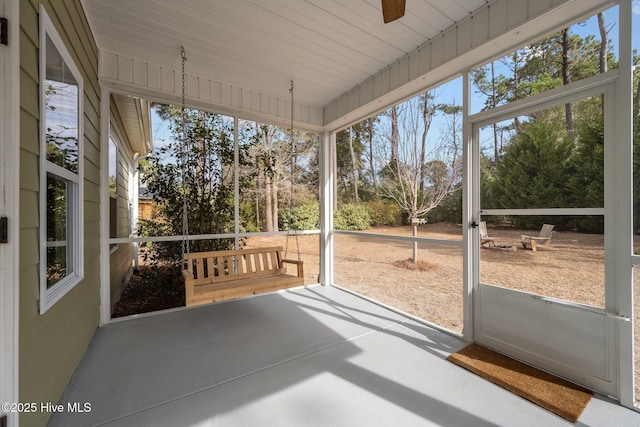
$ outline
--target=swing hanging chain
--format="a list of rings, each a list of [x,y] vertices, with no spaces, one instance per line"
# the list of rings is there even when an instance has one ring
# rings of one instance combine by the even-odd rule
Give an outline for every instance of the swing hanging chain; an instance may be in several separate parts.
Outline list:
[[[288,255],[289,241],[289,237],[291,229],[292,217],[293,213],[291,212],[292,198],[292,185],[290,185],[289,202],[289,213],[287,221],[287,233],[285,241],[285,246],[284,257],[286,260]],[[293,105],[292,107],[293,101],[293,80],[290,80],[290,86],[289,91],[291,99],[291,112],[292,124],[293,122]],[[291,135],[292,125],[290,131],[290,142],[292,145],[292,139]],[[290,171],[291,178],[293,175]]]
[[[183,201],[183,211],[182,213],[183,219],[182,223],[183,227],[182,254],[182,262],[184,267],[185,259],[185,255],[190,253],[189,231],[186,181],[188,162],[186,157],[188,152],[187,145],[186,105],[186,80],[185,63],[187,60],[185,49],[181,45],[182,99],[181,109],[182,131],[182,160],[181,171],[182,179]]]
[[[294,170],[296,162],[296,151],[294,135],[294,83],[292,79],[290,82],[291,83],[289,91],[291,96],[290,103],[291,110],[290,113],[291,122],[290,131],[291,156],[290,157],[291,164],[290,169],[290,184],[289,217],[288,221],[289,225],[289,230],[287,234],[285,249],[285,259],[287,256],[290,231],[292,222],[292,218],[294,214],[293,207],[294,209],[294,179],[295,177]],[[297,252],[297,260],[301,262],[300,248],[297,229],[297,226],[293,226]]]

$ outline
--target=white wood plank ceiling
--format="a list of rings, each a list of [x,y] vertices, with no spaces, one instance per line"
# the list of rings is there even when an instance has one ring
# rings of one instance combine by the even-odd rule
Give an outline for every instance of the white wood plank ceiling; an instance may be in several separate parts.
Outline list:
[[[381,0],[82,0],[99,48],[145,62],[180,70],[180,46],[184,46],[187,54],[187,72],[245,89],[256,90],[283,98],[289,97],[289,80],[295,80],[295,101],[321,108],[438,35],[485,4],[487,0],[407,0],[406,13],[403,18],[388,24],[382,23]]]

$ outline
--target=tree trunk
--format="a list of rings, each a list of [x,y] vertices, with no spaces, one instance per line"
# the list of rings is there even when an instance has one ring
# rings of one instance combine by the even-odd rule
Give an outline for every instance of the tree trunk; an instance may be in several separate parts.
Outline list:
[[[265,223],[266,231],[269,232],[275,231],[273,230],[272,209],[272,197],[271,193],[272,189],[271,177],[267,173],[264,180],[265,186],[264,192],[265,202]]]
[[[598,23],[601,40],[601,44],[599,56],[600,73],[606,73],[608,70],[607,54],[608,48],[608,37],[604,18],[604,14],[602,12],[597,15],[598,19]],[[603,117],[605,112],[604,109],[604,93],[601,98],[602,100],[602,104],[601,106]]]
[[[425,169],[426,155],[426,145],[427,135],[430,125],[430,121],[428,111],[428,92],[423,94],[424,100],[422,115],[423,125],[424,123],[423,131],[421,137],[421,149],[419,157],[420,161],[419,168],[419,192],[422,193],[424,192]]]
[[[491,74],[492,72],[491,81],[491,89],[492,93],[491,98],[491,104],[492,108],[495,108],[497,103],[496,92],[495,72],[494,61],[491,61]],[[494,144],[494,161],[497,163],[499,159],[499,152],[500,154],[499,146],[497,124],[495,123],[493,124]]]
[[[338,201],[338,184],[339,180],[337,166],[337,150],[335,134],[333,138],[331,138],[332,142],[331,152],[333,172],[334,177],[333,178],[333,204],[332,209],[335,210],[337,209]]]
[[[513,69],[514,81],[513,92],[513,96],[514,100],[520,99],[519,86],[519,67],[518,69],[519,59],[517,51],[512,57],[514,62]],[[519,117],[514,117],[514,125],[517,132],[520,128],[520,121]]]
[[[357,166],[357,162],[353,145],[352,131],[352,127],[350,127],[349,132],[349,142],[350,154],[352,162],[352,176],[354,192],[355,203],[359,203],[358,185]]]
[[[278,193],[278,187],[276,183],[277,179],[272,181],[272,191],[271,193],[273,198],[272,205],[272,211],[273,209],[272,218],[272,231],[279,231],[279,216]]]
[[[601,40],[601,45],[599,58],[600,68],[600,73],[606,73],[608,70],[607,56],[608,46],[608,37],[604,18],[604,14],[602,12],[597,15],[598,19],[598,23]]]
[[[636,90],[636,103],[638,107],[638,111],[637,116],[640,117],[640,80],[639,78],[638,83]]]
[[[398,115],[397,106],[395,106],[390,109],[391,125],[391,160],[392,162],[396,160],[398,155],[399,141],[398,119]]]
[[[369,119],[368,124],[369,129],[368,134],[369,151],[370,153],[369,160],[370,172],[372,180],[373,187],[375,188],[377,187],[377,183],[374,165],[373,141],[373,133],[374,127],[372,119]]]
[[[569,33],[569,28],[562,29],[562,70],[563,84],[567,85],[571,83],[570,72],[570,61],[569,56],[571,45]],[[575,135],[573,125],[573,119],[572,104],[568,102],[565,106],[565,116],[567,133],[571,142],[575,144]]]
[[[255,208],[256,226],[259,230],[260,228],[260,194],[262,186],[261,180],[262,181],[260,172],[257,176],[256,179],[256,185],[255,204]]]

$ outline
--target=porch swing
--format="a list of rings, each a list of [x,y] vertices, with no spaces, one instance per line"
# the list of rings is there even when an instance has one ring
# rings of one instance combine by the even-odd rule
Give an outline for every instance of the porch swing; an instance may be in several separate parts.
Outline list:
[[[183,190],[183,211],[182,272],[185,282],[186,305],[191,306],[222,301],[304,285],[304,274],[296,226],[293,231],[297,249],[297,260],[287,259],[291,229],[291,219],[293,211],[293,188],[295,149],[293,127],[293,81],[291,81],[291,126],[290,130],[291,146],[291,181],[289,226],[283,255],[283,247],[279,246],[234,250],[199,252],[191,253],[189,239],[188,210],[186,192]],[[186,55],[183,47],[181,51],[182,63],[182,102],[183,144],[187,143],[185,108],[185,67]],[[288,274],[284,264],[296,265],[296,274]],[[181,169],[183,177],[185,176],[185,164]]]

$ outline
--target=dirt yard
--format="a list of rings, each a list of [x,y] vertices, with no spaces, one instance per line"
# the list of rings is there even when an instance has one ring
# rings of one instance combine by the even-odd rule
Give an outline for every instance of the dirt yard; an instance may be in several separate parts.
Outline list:
[[[462,246],[462,228],[456,224],[441,223],[420,226],[418,236],[459,241],[459,245],[431,244],[421,243],[418,248],[419,265],[413,266],[406,261],[412,258],[412,243],[403,241],[337,234],[335,238],[335,283],[457,332],[462,332],[463,252]],[[488,226],[488,235],[495,239],[495,245],[510,245],[512,250],[481,249],[480,272],[481,282],[563,299],[604,308],[604,236],[566,232],[554,232],[550,243],[536,252],[521,247],[520,242],[523,230]],[[317,283],[318,271],[318,236],[298,236],[301,258],[304,262],[307,283]],[[377,234],[411,236],[411,227],[378,227],[370,231]],[[286,244],[285,237],[256,237],[248,240],[248,246],[261,246],[267,244]],[[296,240],[292,235],[289,239],[289,256],[297,257]]]

